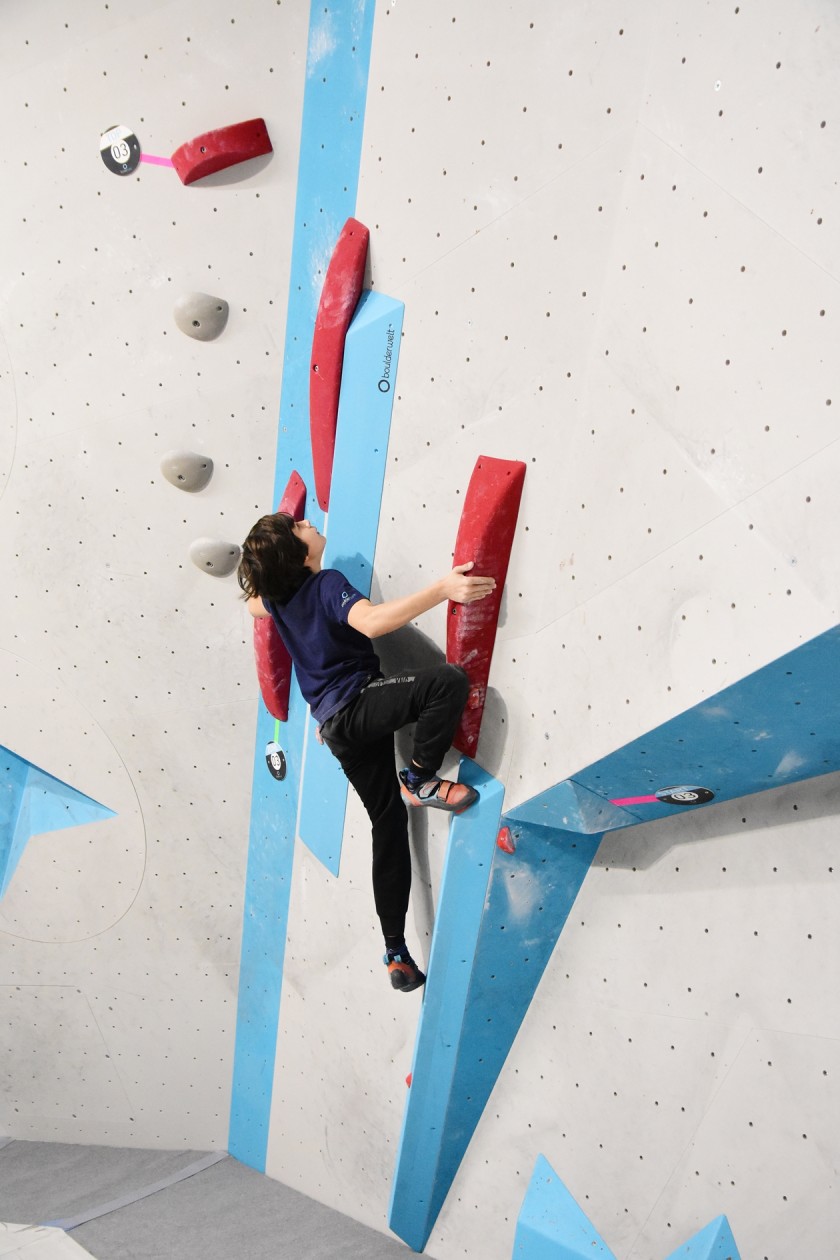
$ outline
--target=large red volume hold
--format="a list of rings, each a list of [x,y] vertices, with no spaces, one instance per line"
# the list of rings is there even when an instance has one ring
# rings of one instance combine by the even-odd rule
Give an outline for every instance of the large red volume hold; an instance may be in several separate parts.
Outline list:
[[[342,229],[332,255],[325,278],[314,328],[310,372],[310,427],[316,498],[323,511],[328,510],[336,435],[337,418],[346,333],[362,292],[369,240],[369,230],[355,218],[349,218]]]
[[[292,660],[271,616],[254,618],[253,628],[255,657],[258,680],[264,704],[271,715],[279,721],[287,721],[292,671]],[[303,519],[306,500],[306,487],[297,472],[292,472],[277,511],[290,515],[296,520]]]
[[[171,156],[172,163],[183,184],[187,185],[218,171],[273,151],[265,122],[262,118],[256,118],[205,133],[181,145]]]
[[[467,492],[455,547],[454,565],[475,561],[469,575],[496,577],[496,587],[492,594],[471,604],[448,603],[447,660],[465,668],[470,682],[469,695],[453,744],[461,753],[474,758],[478,742],[501,602],[518,515],[526,467],[525,463],[480,456],[476,463]]]

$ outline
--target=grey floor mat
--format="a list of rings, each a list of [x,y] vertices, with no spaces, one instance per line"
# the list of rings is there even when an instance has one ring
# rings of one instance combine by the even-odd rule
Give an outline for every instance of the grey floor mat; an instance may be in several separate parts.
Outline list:
[[[411,1253],[401,1242],[362,1225],[228,1158],[151,1196],[74,1228],[70,1236],[99,1260],[265,1260],[404,1260]],[[36,1224],[80,1214],[174,1175],[198,1161],[204,1152],[170,1152],[26,1142],[14,1142],[0,1150],[0,1220]]]

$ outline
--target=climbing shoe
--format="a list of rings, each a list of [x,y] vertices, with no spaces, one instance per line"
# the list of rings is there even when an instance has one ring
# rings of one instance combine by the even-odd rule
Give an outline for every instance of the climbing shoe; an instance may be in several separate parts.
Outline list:
[[[478,792],[468,785],[433,777],[415,787],[411,786],[411,776],[407,768],[399,772],[402,798],[411,806],[437,809],[452,813],[459,814],[473,804],[478,798]]]
[[[410,992],[422,986],[425,982],[426,977],[411,957],[407,949],[404,948],[398,952],[388,951],[385,955],[383,960],[388,969],[392,987],[397,990],[404,992]]]

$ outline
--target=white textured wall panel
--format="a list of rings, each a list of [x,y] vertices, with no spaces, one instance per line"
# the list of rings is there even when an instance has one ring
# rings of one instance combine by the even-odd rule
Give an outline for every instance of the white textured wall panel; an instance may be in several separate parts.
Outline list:
[[[78,1019],[38,1053],[55,1055],[5,1122],[19,1137],[187,1147],[226,1145],[256,697],[249,626],[232,584],[200,574],[187,557],[191,541],[202,535],[238,542],[271,494],[308,14],[303,6],[162,4],[73,7],[46,2],[3,9],[3,103],[16,141],[4,154],[2,328],[11,368],[2,370],[4,409],[0,513],[6,598],[0,640],[3,686],[0,742],[116,810],[114,819],[31,839],[2,906],[4,982],[29,992],[77,992],[119,1088],[108,1086]],[[116,122],[134,126],[145,152],[165,156],[197,133],[263,114],[276,152],[241,183],[215,176],[208,186],[184,187],[173,170],[145,165],[125,179],[109,174],[98,155],[99,133]],[[176,298],[193,289],[219,294],[231,304],[230,324],[218,342],[202,345],[182,335],[172,319]],[[160,458],[173,447],[199,450],[214,459],[214,479],[200,495],[179,494],[159,473]],[[26,1001],[10,1005],[8,1042],[22,1063],[40,1037]],[[51,1096],[64,1082],[64,1106],[57,1119]]]
[[[373,587],[376,597],[402,595],[447,569],[469,475],[479,453],[524,460],[528,467],[478,760],[506,783],[510,809],[837,622],[838,197],[837,14],[830,2],[658,6],[380,0],[376,14],[357,214],[370,227],[372,284],[407,304]],[[7,1128],[17,1136],[196,1148],[226,1144],[257,691],[247,619],[232,581],[202,575],[187,558],[195,537],[240,541],[272,496],[309,6],[302,0],[87,6],[7,0],[1,15],[5,145],[0,309],[0,527],[4,608],[0,624],[0,742],[113,808],[113,820],[32,839],[0,910]],[[723,1211],[746,1258],[833,1260],[839,1224],[836,1194],[838,776],[831,777],[608,837],[586,881],[428,1245],[432,1256],[506,1260],[535,1157],[544,1153],[620,1260],[658,1260]],[[384,1228],[418,1005],[387,989],[370,893],[368,822],[352,795],[338,881],[299,847],[294,870],[267,1171],[363,1221]],[[202,130],[262,114],[276,152],[245,179],[183,188],[173,171],[146,165],[126,180],[109,175],[96,153],[100,131],[117,122],[134,126],[146,151],[163,156]],[[411,943],[427,958],[447,830],[437,818],[415,828]],[[230,323],[218,342],[196,343],[177,331],[171,309],[191,289],[229,300]],[[179,447],[212,457],[214,478],[199,495],[180,494],[159,473],[160,456]],[[420,622],[427,642],[444,647],[443,610]],[[410,637],[385,647],[392,664],[411,654]]]

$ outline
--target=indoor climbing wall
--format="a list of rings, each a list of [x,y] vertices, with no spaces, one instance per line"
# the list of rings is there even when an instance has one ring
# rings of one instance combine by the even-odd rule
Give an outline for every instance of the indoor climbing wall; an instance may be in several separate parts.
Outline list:
[[[463,497],[477,454],[527,461],[525,488],[477,763],[504,786],[504,810],[512,812],[837,624],[830,547],[836,373],[832,360],[833,193],[822,154],[836,151],[828,80],[837,22],[824,7],[795,20],[719,4],[689,25],[615,5],[592,11],[494,6],[493,14],[398,3],[377,8],[356,214],[371,227],[372,282],[407,304],[375,577],[383,594],[403,594],[436,573],[454,541]],[[837,947],[832,922],[836,780],[831,777],[609,833],[568,881],[582,883],[558,942],[461,1163],[434,1146],[432,1201],[444,1186],[426,1246],[433,1255],[510,1255],[517,1212],[539,1153],[546,1156],[617,1256],[662,1258],[725,1212],[744,1255],[832,1248],[811,1212],[832,1220],[829,1113],[835,1100],[834,1003],[817,998],[822,963]],[[407,1162],[405,1201],[424,1198],[402,1132],[405,1074],[421,1092],[419,1129],[432,1124],[420,1074],[441,1064],[422,1057],[401,1008],[376,1038],[380,993],[374,922],[348,909],[367,894],[366,819],[351,798],[339,882],[301,849],[290,918],[267,1169],[365,1220],[375,1185],[400,1235],[421,1246],[426,1233],[405,1228],[406,1201],[391,1202],[394,1168]],[[417,836],[414,940],[429,941],[444,865],[446,826],[433,818]],[[469,952],[473,925],[461,911],[433,958],[423,1020],[443,1002],[441,969]],[[529,922],[531,886],[497,874],[505,931]],[[781,749],[766,784],[786,782],[784,721],[754,736]],[[455,1085],[475,1093],[483,1045],[470,1041]],[[837,700],[830,688],[815,707],[824,743]],[[443,649],[445,616],[429,614],[419,628]],[[305,1160],[313,1131],[324,1132],[324,1164]],[[617,798],[654,794],[642,772]],[[312,1045],[326,1045],[324,1073],[311,1072]],[[521,931],[515,945],[536,954],[543,943]],[[512,869],[528,869],[524,835]],[[739,769],[713,762],[715,783]],[[417,647],[408,641],[391,650],[398,661]],[[507,1003],[493,1021],[506,1035]]]
[[[535,1169],[558,1181],[607,1249],[623,1260],[664,1260],[693,1235],[730,1229],[744,1257],[832,1256],[840,1220],[834,1187],[838,1093],[836,677],[837,563],[832,543],[837,475],[837,63],[840,23],[832,4],[713,4],[675,15],[653,4],[442,4],[435,0],[160,3],[140,19],[122,0],[71,18],[52,0],[3,10],[3,98],[8,119],[0,367],[0,516],[7,615],[2,620],[0,746],[96,805],[102,817],[27,837],[0,905],[7,1131],[20,1138],[220,1149],[443,1260],[466,1254],[508,1260]],[[307,514],[320,524],[308,424],[311,335],[331,251],[348,216],[370,229],[365,302],[350,328],[329,533],[334,558],[356,559],[378,599],[404,594],[447,571],[470,478],[479,457],[525,462],[526,474],[478,749],[462,770],[482,787],[481,811],[449,828],[439,816],[413,820],[415,882],[408,943],[431,965],[425,999],[389,991],[370,892],[367,817],[321,762],[298,694],[279,729],[259,700],[250,622],[224,569],[255,518],[276,505],[293,469],[308,486]],[[262,117],[274,152],[187,186],[165,160],[208,128]],[[445,608],[380,645],[388,669],[444,654]],[[392,388],[367,465],[358,468],[368,362]],[[120,177],[98,155],[101,132],[127,126],[151,160]],[[671,763],[717,795],[707,808],[656,802]],[[183,331],[223,303],[228,323],[207,343]],[[282,744],[288,773],[278,782],[265,765],[269,740]],[[452,1098],[435,1096],[432,1066],[452,1073]],[[659,738],[679,718],[680,759]],[[514,853],[495,845],[505,821]]]
[[[4,156],[0,489],[4,613],[0,646],[0,746],[114,814],[57,831],[53,822],[32,825],[0,907],[3,1002],[3,1102],[0,1130],[25,1139],[224,1149],[227,1141],[256,696],[250,619],[236,599],[233,581],[202,573],[189,556],[197,540],[237,544],[271,496],[308,18],[299,6],[176,4],[72,6],[47,1],[5,5],[2,16],[3,106],[11,128]],[[122,124],[138,138],[145,154],[165,158],[205,131],[259,116],[265,118],[275,153],[185,186],[174,169],[146,162],[122,177],[100,157],[100,133]],[[181,300],[199,291],[230,305],[226,326],[214,341],[186,337],[175,319]],[[213,475],[181,489],[177,474],[196,470],[184,452]]]

